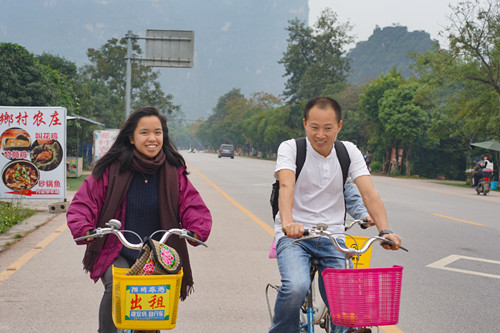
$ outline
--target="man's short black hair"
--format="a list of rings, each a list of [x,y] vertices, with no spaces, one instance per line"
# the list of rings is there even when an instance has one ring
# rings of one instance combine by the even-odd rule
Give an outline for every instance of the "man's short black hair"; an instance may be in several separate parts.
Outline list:
[[[309,110],[316,106],[317,107],[321,109],[326,109],[331,108],[335,111],[336,119],[337,117],[337,122],[340,122],[342,118],[342,112],[340,104],[335,100],[331,98],[327,97],[316,97],[307,102],[307,103],[304,109],[304,118],[307,122],[308,118]]]

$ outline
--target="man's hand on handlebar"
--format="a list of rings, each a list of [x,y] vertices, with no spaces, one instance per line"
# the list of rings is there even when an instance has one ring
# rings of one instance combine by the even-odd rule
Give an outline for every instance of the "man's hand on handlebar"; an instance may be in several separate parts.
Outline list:
[[[384,249],[389,250],[398,250],[401,244],[402,239],[401,238],[401,237],[396,234],[392,233],[388,234],[384,234],[382,237],[386,238],[392,242],[393,243],[392,245],[388,243],[381,243],[381,245]]]
[[[365,229],[371,227],[375,226],[375,224],[371,216],[367,215],[369,216],[366,216],[363,220],[364,222],[368,222],[368,224],[366,224],[365,223],[364,228],[363,227],[362,225],[361,228]]]
[[[296,222],[292,222],[282,226],[282,230],[286,237],[291,238],[299,238],[303,237],[304,233],[304,225],[300,223]]]

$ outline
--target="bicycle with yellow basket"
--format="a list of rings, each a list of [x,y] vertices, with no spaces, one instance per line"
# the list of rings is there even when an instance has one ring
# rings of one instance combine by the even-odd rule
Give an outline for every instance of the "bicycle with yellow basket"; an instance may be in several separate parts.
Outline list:
[[[115,325],[121,333],[127,333],[137,331],[153,331],[174,329],[176,325],[178,305],[183,274],[180,258],[175,250],[165,244],[168,238],[173,234],[208,247],[205,243],[195,238],[193,233],[185,229],[158,230],[144,240],[135,232],[127,230],[120,230],[122,222],[113,219],[106,223],[107,228],[96,228],[91,234],[74,239],[76,242],[92,238],[99,238],[109,234],[114,234],[125,247],[142,252],[140,256],[131,268],[121,268],[113,267],[113,292],[112,315]],[[131,244],[125,237],[124,233],[135,234],[140,242]],[[164,233],[158,242],[151,238],[157,233]]]

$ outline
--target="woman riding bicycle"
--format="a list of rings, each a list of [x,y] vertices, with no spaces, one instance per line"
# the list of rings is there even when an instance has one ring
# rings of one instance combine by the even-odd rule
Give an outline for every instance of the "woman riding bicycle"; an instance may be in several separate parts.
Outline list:
[[[155,231],[181,227],[194,232],[195,238],[206,241],[210,233],[212,222],[211,214],[197,191],[187,178],[186,163],[168,136],[167,119],[154,107],[144,107],[133,112],[122,127],[115,141],[108,152],[98,160],[91,175],[85,180],[73,199],[67,211],[67,222],[74,238],[87,235],[96,227],[104,227],[105,223],[114,218],[124,222],[124,229],[135,231],[142,237],[148,236]],[[90,272],[90,277],[96,282],[100,277],[105,287],[99,310],[99,332],[117,332],[111,316],[112,302],[112,265],[121,268],[132,267],[140,252],[128,249],[121,244],[115,236],[79,242],[87,246],[83,261],[85,271]],[[184,272],[181,289],[181,300],[185,299],[193,289],[193,282],[186,243],[183,239],[171,237],[167,243],[180,254]]]

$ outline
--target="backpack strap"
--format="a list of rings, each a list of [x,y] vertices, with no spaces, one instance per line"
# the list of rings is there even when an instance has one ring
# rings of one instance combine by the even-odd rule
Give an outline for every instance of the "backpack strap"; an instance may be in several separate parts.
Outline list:
[[[306,154],[306,141],[305,137],[301,137],[296,139],[295,138],[297,151],[296,158],[296,169],[295,178],[296,182],[305,162]],[[272,185],[272,189],[270,199],[270,203],[272,208],[273,220],[274,220],[277,213],[279,209],[278,208],[279,186],[279,180],[276,180],[274,184]]]
[[[348,172],[351,161],[349,155],[345,146],[339,139],[334,142],[334,146],[336,151],[337,157],[341,166],[343,181],[344,191],[345,189],[345,185],[347,180]],[[345,196],[344,199],[344,208],[345,206],[344,215],[344,225],[345,223],[347,213],[347,209],[345,203]]]
[[[336,140],[334,144],[335,149],[336,151],[337,157],[341,166],[343,178],[343,183],[345,187],[345,185],[347,180],[349,167],[351,162],[349,155],[345,146],[340,140]]]
[[[295,180],[297,181],[299,175],[305,162],[306,154],[306,139],[305,137],[302,137],[295,139],[297,149],[296,160],[296,165]]]

